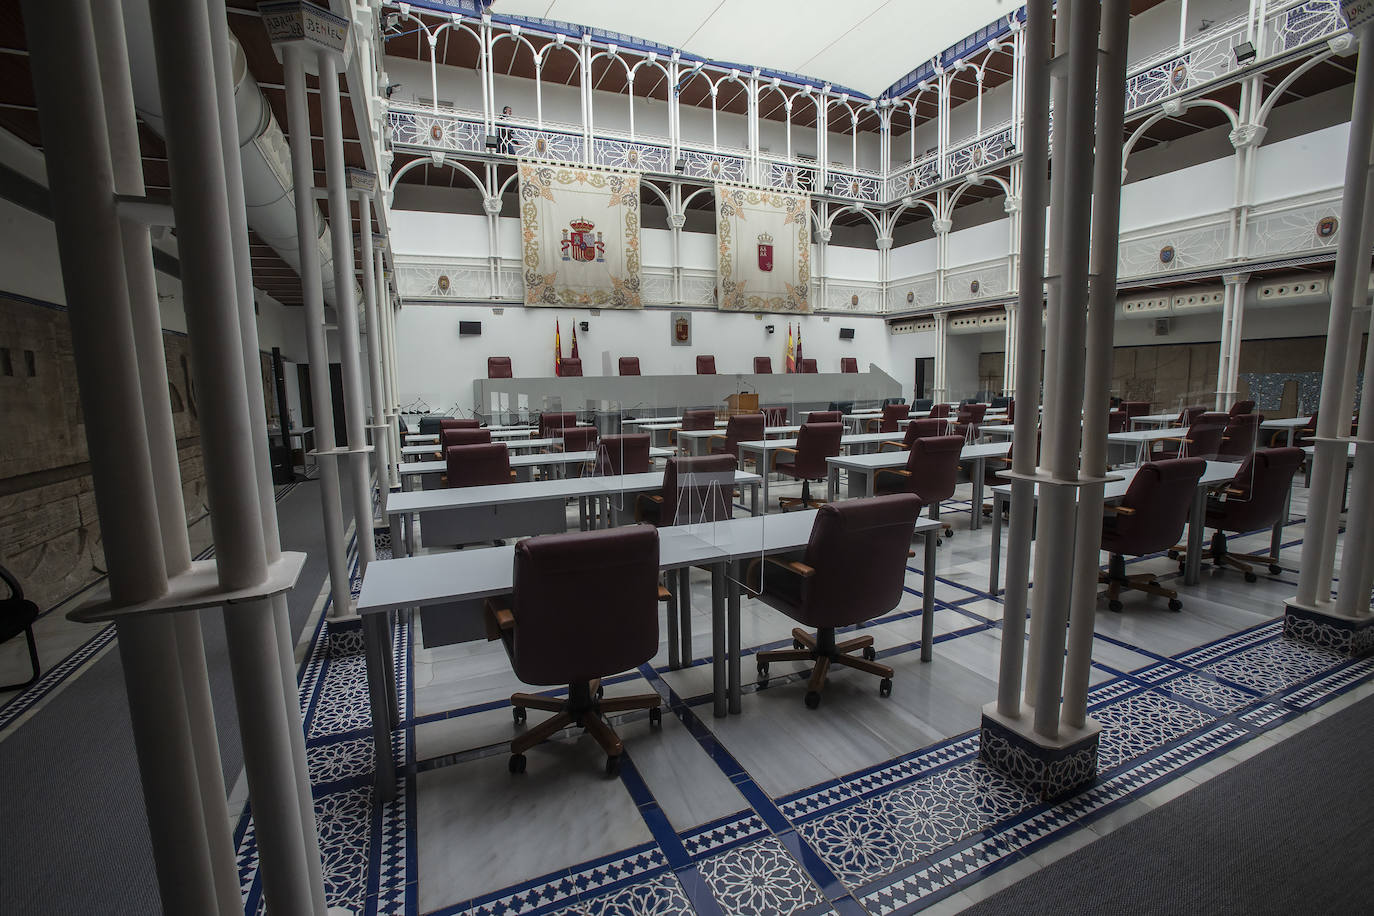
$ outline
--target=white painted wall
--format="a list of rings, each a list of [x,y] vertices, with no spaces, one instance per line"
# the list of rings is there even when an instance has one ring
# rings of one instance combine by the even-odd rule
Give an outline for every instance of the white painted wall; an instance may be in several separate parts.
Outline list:
[[[782,372],[789,316],[691,311],[692,346],[671,346],[671,311],[664,309],[621,311],[604,310],[593,316],[590,310],[507,307],[497,316],[490,306],[411,303],[397,314],[398,380],[402,405],[421,397],[433,407],[472,410],[472,381],[486,376],[486,358],[492,355],[510,355],[516,376],[552,376],[555,321],[560,325],[564,356],[569,355],[574,323],[589,321],[589,332],[578,332],[579,352],[586,376],[616,375],[619,356],[639,356],[644,375],[694,374],[696,354],[713,353],[720,374],[752,371],[753,356],[770,356],[775,372]],[[876,317],[811,315],[790,319],[794,326],[800,325],[805,357],[818,359],[821,371],[838,373],[840,357],[854,356],[865,371],[871,361],[910,387],[910,360],[894,360],[885,323]],[[459,320],[482,320],[482,336],[458,337]],[[855,340],[839,341],[840,327],[853,327]]]

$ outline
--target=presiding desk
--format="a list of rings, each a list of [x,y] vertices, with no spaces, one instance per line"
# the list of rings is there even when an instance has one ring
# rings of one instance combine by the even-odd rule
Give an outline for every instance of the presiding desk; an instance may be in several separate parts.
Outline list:
[[[479,631],[483,599],[512,593],[514,547],[507,546],[375,561],[367,567],[356,608],[364,624],[377,791],[384,800],[393,797],[396,782],[390,732],[401,724],[394,693],[389,687],[387,659],[391,654],[389,616],[395,611],[442,604],[456,613],[478,618],[469,629]],[[681,619],[690,620],[690,599],[685,575],[693,566],[707,566],[711,569],[713,710],[717,717],[741,711],[740,585],[751,560],[803,549],[809,541],[817,510],[809,510],[775,516],[759,516],[659,529],[659,566],[669,574]],[[927,662],[932,658],[936,552],[939,522],[918,518],[914,529],[924,542],[921,659]],[[678,636],[672,608],[667,615],[670,656],[676,656]],[[681,634],[689,642],[688,630]]]
[[[1232,481],[1240,467],[1240,463],[1208,461],[1203,474],[1198,482],[1187,525],[1187,550],[1184,583],[1188,585],[1196,584],[1200,577],[1206,498],[1211,490]],[[992,538],[989,591],[994,596],[1000,593],[999,581],[1000,575],[1002,512],[1011,501],[1011,484],[993,486]],[[1128,468],[1109,472],[1111,479],[1104,485],[1104,501],[1109,502],[1119,501],[1124,496],[1139,468]],[[1036,483],[1035,496],[1038,503],[1039,487]]]
[[[829,471],[828,476],[827,499],[834,500],[839,490],[839,472],[846,471],[848,480],[848,494],[850,498],[875,495],[876,477],[880,470],[905,468],[910,454],[908,450],[830,457],[827,461]],[[981,510],[986,462],[988,458],[1005,458],[1010,451],[1012,445],[1008,442],[966,444],[961,451],[960,462],[971,462],[970,479],[973,491],[970,529],[981,528]]]

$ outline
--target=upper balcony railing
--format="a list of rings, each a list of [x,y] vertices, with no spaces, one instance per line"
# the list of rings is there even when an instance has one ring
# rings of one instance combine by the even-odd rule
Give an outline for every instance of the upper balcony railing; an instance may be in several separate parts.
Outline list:
[[[504,156],[641,171],[650,174],[699,180],[744,183],[829,197],[858,204],[888,205],[995,165],[1016,155],[1014,125],[1008,120],[948,144],[944,150],[928,153],[915,161],[874,170],[832,165],[823,167],[813,159],[795,158],[686,140],[640,135],[597,126],[589,132],[579,125],[515,119],[495,121],[495,147],[490,145],[484,112],[391,101],[388,116],[391,146],[398,149]],[[1183,44],[1152,55],[1128,67],[1126,106],[1128,116],[1254,68],[1237,62],[1236,49],[1252,35],[1245,16],[1214,26]],[[1280,59],[1330,38],[1345,29],[1338,0],[1297,0],[1268,11],[1254,33],[1257,64]]]

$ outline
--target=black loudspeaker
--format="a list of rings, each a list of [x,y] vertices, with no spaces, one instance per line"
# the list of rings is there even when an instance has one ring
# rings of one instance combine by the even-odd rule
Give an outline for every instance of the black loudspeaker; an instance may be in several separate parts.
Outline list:
[[[460,336],[480,336],[482,332],[482,321],[459,321],[459,332]]]
[[[585,321],[581,321],[579,327],[580,330],[585,333],[589,332],[589,322]]]
[[[844,340],[853,340],[855,335],[855,330],[852,328],[839,328],[839,339]]]

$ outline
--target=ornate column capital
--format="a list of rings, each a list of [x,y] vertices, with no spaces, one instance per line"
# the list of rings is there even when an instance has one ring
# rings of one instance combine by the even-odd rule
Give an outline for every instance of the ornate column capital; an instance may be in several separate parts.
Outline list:
[[[483,198],[483,206],[484,210],[488,215],[497,216],[500,214],[502,207],[502,199],[498,196],[489,196]]]
[[[1021,209],[1021,197],[1013,195],[1004,198],[1003,211],[1009,214],[1017,212]]]
[[[817,235],[818,240],[823,244],[828,244],[832,237],[832,230],[828,228],[824,229],[818,230]]]
[[[932,225],[933,231],[938,235],[942,235],[948,233],[952,227],[952,221],[947,218],[942,219],[937,219],[933,220]]]
[[[680,230],[685,226],[685,214],[677,213],[670,213],[667,218],[668,223],[671,229]]]
[[[1262,142],[1268,128],[1263,125],[1250,123],[1241,125],[1229,132],[1228,137],[1233,147],[1238,150],[1249,147],[1256,147]]]
[[[880,250],[887,250],[891,248],[893,241],[892,237],[888,236],[879,236],[876,240],[877,248]]]

